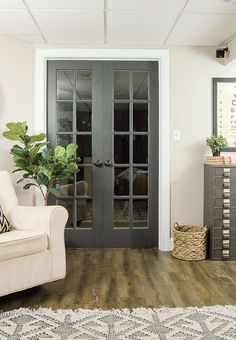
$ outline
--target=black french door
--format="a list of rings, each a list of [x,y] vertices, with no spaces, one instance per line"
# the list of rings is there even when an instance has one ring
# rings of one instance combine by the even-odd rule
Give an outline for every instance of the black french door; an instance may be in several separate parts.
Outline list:
[[[48,61],[48,85],[47,118],[48,138],[52,146],[59,144],[65,146],[72,142],[78,144],[78,155],[81,159],[79,172],[74,179],[61,185],[62,196],[56,198],[52,198],[52,202],[66,207],[69,213],[65,236],[67,247],[148,247],[157,246],[158,214],[158,66],[157,62],[111,61]]]

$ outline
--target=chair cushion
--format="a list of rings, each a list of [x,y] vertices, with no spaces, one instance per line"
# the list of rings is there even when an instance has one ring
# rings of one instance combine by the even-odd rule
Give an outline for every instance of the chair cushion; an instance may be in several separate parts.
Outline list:
[[[29,255],[46,251],[48,246],[48,242],[47,235],[42,232],[26,231],[14,230],[14,229],[9,232],[0,234],[0,261],[3,261],[11,259]]]

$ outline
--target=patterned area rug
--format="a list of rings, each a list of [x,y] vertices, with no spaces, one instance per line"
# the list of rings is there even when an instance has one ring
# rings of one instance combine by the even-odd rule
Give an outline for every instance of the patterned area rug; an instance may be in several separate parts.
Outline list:
[[[171,308],[151,309],[117,310],[104,311],[100,310],[63,310],[53,311],[49,309],[44,309],[32,310],[23,308],[9,312],[4,313],[0,313],[0,339],[9,339],[13,340],[24,339],[48,339],[73,340],[71,339],[96,340],[104,339],[111,340],[119,340],[126,339],[139,340],[148,339],[152,340],[177,339],[200,339],[209,340],[236,339],[236,307],[232,306],[213,306],[215,307],[193,308]]]

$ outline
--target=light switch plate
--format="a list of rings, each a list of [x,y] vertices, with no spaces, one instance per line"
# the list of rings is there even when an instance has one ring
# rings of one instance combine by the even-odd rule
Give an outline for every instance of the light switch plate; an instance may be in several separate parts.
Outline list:
[[[174,141],[180,141],[181,139],[180,134],[180,130],[174,130]]]

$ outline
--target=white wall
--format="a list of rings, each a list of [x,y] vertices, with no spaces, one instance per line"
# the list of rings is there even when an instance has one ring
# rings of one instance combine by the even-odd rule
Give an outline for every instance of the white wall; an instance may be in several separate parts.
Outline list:
[[[9,151],[13,143],[3,138],[2,133],[5,129],[5,124],[10,121],[27,121],[32,127],[33,107],[33,48],[31,44],[12,39],[5,37],[0,37],[0,169],[6,169],[11,172],[13,169],[13,165],[12,158]],[[22,190],[20,185],[17,185],[16,187],[20,203],[25,204],[32,204],[32,195],[28,191]],[[14,183],[18,175],[13,175]]]
[[[170,51],[171,96],[170,100],[171,108],[171,134],[173,138],[173,129],[179,129],[181,133],[181,142],[172,142],[171,157],[171,222],[178,221],[182,223],[203,224],[203,164],[206,153],[210,153],[205,145],[205,140],[212,132],[212,77],[236,77],[236,67],[230,64],[225,66],[215,59],[215,48],[200,48],[172,47]],[[0,56],[0,135],[4,129],[5,123],[12,120],[17,121],[26,120],[32,127],[33,113],[33,66],[34,61],[33,48],[30,44],[7,38],[0,38],[1,51]],[[0,136],[0,167],[12,171],[13,165],[9,151],[11,143]],[[32,204],[32,196],[22,190],[17,186],[22,204]]]
[[[171,216],[172,224],[176,221],[188,224],[203,224],[203,164],[207,152],[210,156],[210,152],[205,143],[206,137],[212,134],[212,77],[236,77],[236,67],[229,64],[225,66],[215,59],[215,48],[190,48],[176,47],[171,50],[171,68],[170,72],[171,76],[171,126],[172,144],[171,155]],[[181,142],[173,142],[173,128],[181,130]]]

